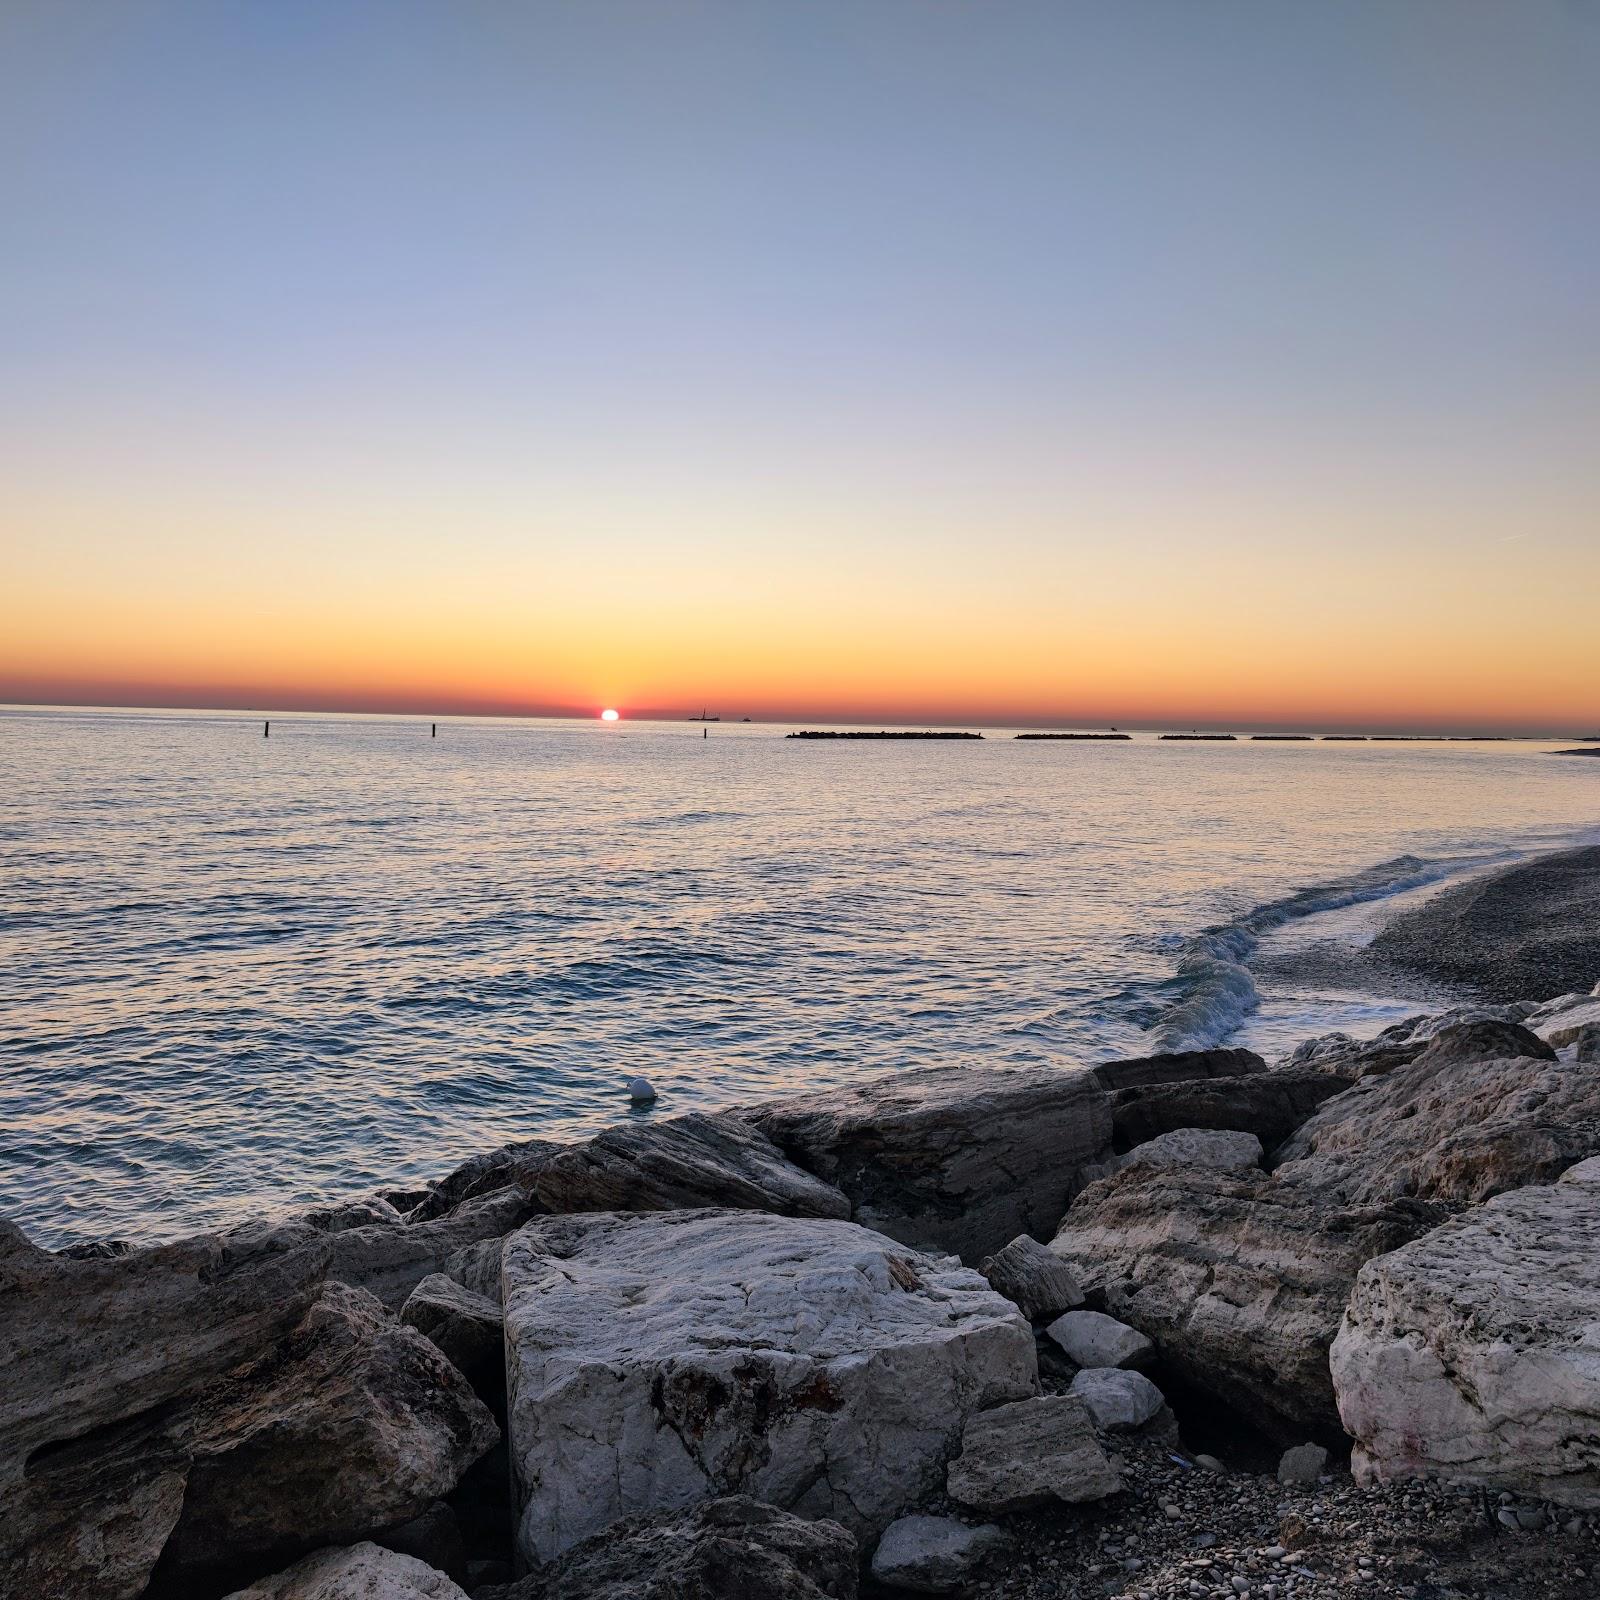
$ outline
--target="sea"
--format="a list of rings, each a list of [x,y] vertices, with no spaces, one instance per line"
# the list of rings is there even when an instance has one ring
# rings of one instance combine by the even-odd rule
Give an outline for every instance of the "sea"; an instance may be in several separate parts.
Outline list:
[[[1125,742],[1020,741],[994,728],[980,741],[800,741],[769,724],[446,719],[294,716],[233,713],[0,708],[0,1212],[48,1247],[105,1238],[148,1241],[438,1176],[472,1153],[535,1135],[569,1139],[614,1122],[816,1092],[874,1075],[936,1064],[1075,1066],[1155,1050],[1239,1044],[1273,1057],[1321,1031],[1366,1035],[1447,998],[1342,978],[1337,961],[1296,962],[1295,951],[1361,946],[1388,915],[1453,881],[1546,850],[1600,840],[1600,762],[1555,758],[1558,742],[1170,742],[1142,730]],[[658,1091],[653,1107],[629,1102],[636,1075]]]

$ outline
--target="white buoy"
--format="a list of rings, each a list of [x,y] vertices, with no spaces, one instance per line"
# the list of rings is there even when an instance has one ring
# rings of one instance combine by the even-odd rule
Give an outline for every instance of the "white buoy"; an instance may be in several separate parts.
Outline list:
[[[647,1078],[640,1076],[631,1079],[628,1087],[630,1099],[634,1102],[640,1104],[653,1103],[657,1098],[657,1093]]]

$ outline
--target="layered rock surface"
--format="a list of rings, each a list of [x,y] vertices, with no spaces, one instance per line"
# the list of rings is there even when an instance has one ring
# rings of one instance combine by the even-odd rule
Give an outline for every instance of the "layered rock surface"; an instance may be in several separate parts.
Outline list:
[[[1385,1477],[1437,1474],[1495,1489],[1515,1488],[1570,1506],[1600,1507],[1600,1157],[1570,1168],[1559,1182],[1500,1195],[1396,1252],[1369,1261],[1360,1274],[1330,1356],[1341,1420],[1356,1442],[1357,1474]]]
[[[1106,1154],[1112,1133],[1108,1099],[1091,1072],[1016,1068],[941,1067],[914,1070],[801,1099],[748,1108],[743,1114],[793,1160],[847,1195],[856,1221],[907,1244],[954,1253],[973,1263],[1025,1232],[1042,1238],[1051,1234],[1079,1184],[1077,1168]]]
[[[1545,1181],[1600,1147],[1600,1078],[1582,1065],[1560,1062],[1515,1024],[1481,1020],[1442,1029],[1413,1061],[1383,1076],[1366,1077],[1323,1106],[1276,1154],[1273,1174],[1130,1167],[1079,1196],[1052,1246],[1072,1268],[1092,1302],[1153,1337],[1164,1362],[1287,1442],[1311,1429],[1331,1430],[1336,1414],[1327,1354],[1357,1274],[1367,1261],[1408,1244],[1444,1221],[1452,1210],[1522,1184]],[[1506,1060],[1479,1057],[1507,1046],[1542,1052]]]
[[[553,1213],[623,1210],[662,1210],[717,1206],[768,1211],[783,1215],[850,1218],[850,1203],[838,1189],[792,1163],[768,1138],[735,1116],[692,1114],[667,1120],[613,1127],[548,1159],[531,1182],[543,1210]]]
[[[758,1600],[856,1600],[859,1553],[854,1535],[833,1520],[807,1520],[745,1496],[729,1496],[679,1511],[627,1519],[575,1548],[548,1567],[513,1584],[479,1591],[474,1600]]]
[[[326,1241],[309,1228],[288,1228],[203,1237],[111,1258],[76,1261],[39,1252],[9,1229],[5,1236],[0,1330],[10,1362],[4,1397],[6,1478],[0,1486],[0,1589],[40,1599],[197,1593],[236,1568],[256,1570],[322,1542],[360,1537],[414,1514],[447,1489],[497,1435],[493,1420],[438,1352],[360,1291],[321,1281],[328,1254]]]
[[[1027,1323],[971,1270],[918,1256],[854,1224],[726,1210],[537,1218],[507,1242],[503,1258],[511,1450],[520,1510],[519,1547],[525,1559],[542,1562],[628,1513],[680,1507],[728,1493],[747,1493],[803,1515],[833,1517],[857,1530],[878,1529],[937,1486],[966,1419],[975,1410],[1032,1393],[1037,1385],[1035,1346]]]

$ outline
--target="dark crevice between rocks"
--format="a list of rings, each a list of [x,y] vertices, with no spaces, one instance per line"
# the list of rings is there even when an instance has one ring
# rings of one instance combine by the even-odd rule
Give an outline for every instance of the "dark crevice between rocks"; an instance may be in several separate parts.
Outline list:
[[[1189,1380],[1170,1364],[1158,1360],[1145,1373],[1160,1388],[1177,1422],[1182,1451],[1192,1460],[1196,1455],[1211,1455],[1232,1471],[1274,1473],[1285,1446],[1247,1419],[1234,1405]]]

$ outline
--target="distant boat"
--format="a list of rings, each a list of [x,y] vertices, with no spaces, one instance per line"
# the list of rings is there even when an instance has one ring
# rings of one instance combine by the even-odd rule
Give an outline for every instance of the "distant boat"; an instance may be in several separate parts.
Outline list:
[[[722,717],[708,715],[704,707],[702,712],[698,717],[692,716],[688,719],[691,723],[698,722],[720,722]]]

